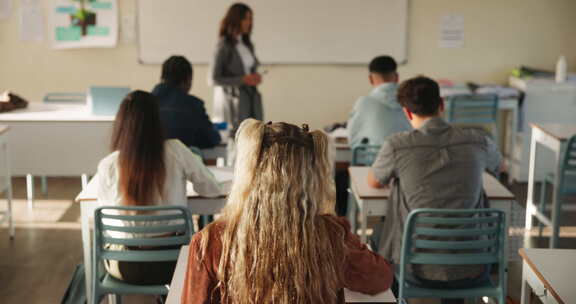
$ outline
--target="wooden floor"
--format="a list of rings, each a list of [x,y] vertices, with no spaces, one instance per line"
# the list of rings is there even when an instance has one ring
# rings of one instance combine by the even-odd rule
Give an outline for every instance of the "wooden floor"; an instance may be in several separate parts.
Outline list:
[[[0,303],[38,304],[53,303],[60,303],[75,268],[82,260],[82,247],[79,218],[80,209],[78,204],[73,203],[73,199],[81,189],[80,178],[50,178],[48,185],[48,194],[41,194],[38,179],[36,185],[36,197],[34,208],[29,210],[25,198],[25,187],[23,178],[15,178],[14,183],[14,212],[16,227],[16,238],[10,242],[7,227],[0,228]],[[153,297],[134,296],[125,298],[123,303],[157,303]],[[0,201],[0,208],[4,208],[5,201]]]
[[[7,227],[0,227],[0,303],[20,303],[24,304],[45,303],[60,303],[76,265],[82,262],[82,249],[79,216],[80,212],[79,205],[72,201],[80,190],[80,178],[49,178],[48,194],[42,194],[37,180],[35,205],[32,210],[28,209],[25,197],[24,179],[18,177],[14,182],[14,211],[17,227],[15,240],[9,241]],[[509,294],[514,298],[518,298],[520,293],[521,268],[519,263],[510,264],[509,283]],[[136,296],[123,299],[125,303],[155,303],[155,299],[151,297]],[[564,248],[576,248],[576,237],[569,234],[567,238],[562,238],[560,245]],[[511,187],[521,197],[525,190],[525,185]],[[535,241],[539,248],[546,245],[546,237]],[[575,217],[567,217],[565,223],[576,224]],[[4,208],[4,201],[0,199],[0,208]],[[519,202],[524,202],[520,197]]]

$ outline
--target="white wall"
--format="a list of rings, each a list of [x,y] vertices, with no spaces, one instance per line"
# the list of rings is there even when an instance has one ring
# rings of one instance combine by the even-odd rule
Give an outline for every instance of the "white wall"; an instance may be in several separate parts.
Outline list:
[[[410,0],[408,63],[400,68],[402,78],[423,74],[438,78],[446,78],[456,81],[467,81],[504,83],[511,69],[523,64],[552,70],[559,55],[565,53],[572,71],[576,65],[576,0]],[[137,61],[137,45],[133,43],[122,43],[115,49],[96,49],[53,51],[47,43],[20,42],[18,10],[20,1],[14,0],[16,6],[11,18],[0,22],[0,89],[9,89],[35,102],[40,101],[45,92],[68,91],[83,91],[88,85],[128,85],[134,89],[150,90],[159,79],[160,66],[140,65]],[[320,127],[335,121],[344,121],[356,98],[369,90],[366,68],[362,66],[272,66],[261,87],[264,97],[266,119],[299,123],[308,122],[314,127]],[[465,47],[460,49],[438,49],[438,35],[441,16],[449,13],[462,14],[465,19]],[[194,93],[205,100],[210,112],[212,103],[212,89],[206,85],[206,66],[197,65],[195,69]],[[136,0],[120,0],[121,15],[135,15]],[[42,1],[47,8],[49,1]]]

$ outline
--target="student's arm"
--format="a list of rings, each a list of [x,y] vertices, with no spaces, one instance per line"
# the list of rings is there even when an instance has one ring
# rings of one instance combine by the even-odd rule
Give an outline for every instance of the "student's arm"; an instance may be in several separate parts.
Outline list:
[[[383,144],[369,172],[367,181],[370,186],[376,188],[382,188],[389,183],[395,174],[395,170],[394,166],[395,160],[394,149],[387,139]]]
[[[231,53],[231,47],[223,40],[221,40],[218,45],[217,48],[212,69],[212,80],[215,85],[224,86],[239,86],[243,84],[243,75],[236,75],[232,76],[224,74],[227,67],[230,63]]]
[[[187,269],[181,299],[181,303],[194,304],[213,303],[212,298],[213,291],[216,286],[217,281],[209,271],[205,260],[199,260],[199,254],[201,251],[200,241],[203,234],[197,233],[192,240],[190,246]]]
[[[204,105],[204,102],[197,98],[197,106],[194,113],[197,113],[196,120],[197,125],[198,123],[198,132],[197,136],[196,147],[203,149],[206,148],[211,148],[217,145],[221,142],[221,137],[219,133],[215,128],[209,117],[206,112]]]
[[[490,173],[496,176],[505,169],[501,154],[498,148],[492,139],[486,136],[485,137],[485,146],[487,158],[486,170]]]
[[[384,291],[391,287],[393,276],[393,270],[391,264],[386,261],[383,257],[372,251],[364,244],[360,241],[359,237],[351,232],[350,225],[346,219],[342,218],[337,218],[338,222],[345,227],[346,234],[345,241],[346,258],[344,268],[344,287],[354,291],[373,295]]]
[[[206,197],[217,197],[222,195],[222,189],[212,173],[203,163],[201,157],[194,153],[188,148],[182,144],[179,140],[173,140],[177,156],[183,168],[187,180],[191,181],[196,192],[200,195]]]

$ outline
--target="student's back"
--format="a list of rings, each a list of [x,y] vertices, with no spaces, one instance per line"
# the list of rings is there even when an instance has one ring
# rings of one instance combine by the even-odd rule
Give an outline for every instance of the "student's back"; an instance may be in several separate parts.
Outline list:
[[[178,139],[187,146],[193,146],[199,148],[210,148],[216,146],[220,141],[220,136],[213,126],[206,112],[203,101],[196,97],[188,94],[168,84],[158,84],[151,93],[159,98],[160,113],[160,117],[164,127],[167,138],[173,138]]]
[[[417,77],[402,84],[399,90],[399,98],[415,129],[412,131],[399,133],[388,138],[383,145],[372,167],[373,176],[381,185],[391,184],[392,189],[379,247],[379,253],[397,263],[400,261],[400,250],[405,219],[412,210],[420,208],[437,208],[454,209],[487,207],[483,190],[482,176],[485,171],[496,173],[500,165],[501,157],[494,143],[479,131],[454,127],[441,118],[442,105],[437,84],[431,80],[423,77]],[[424,273],[423,277],[432,280],[448,281],[465,278],[474,277],[480,271],[464,267],[443,268],[437,269]]]
[[[221,138],[217,130],[215,129],[206,112],[203,101],[189,94],[192,84],[192,79],[193,73],[192,66],[188,60],[181,56],[172,56],[163,63],[162,70],[161,83],[154,88],[152,93],[159,98],[160,114],[167,138],[173,138],[178,139],[188,147],[193,146],[200,149],[213,147],[220,143]]]
[[[396,99],[398,75],[396,71],[397,64],[391,56],[380,56],[373,59],[369,65],[369,79],[373,88],[368,96],[359,97],[349,117],[347,126],[349,133],[349,143],[353,148],[365,142],[371,145],[381,146],[385,139],[389,136],[398,132],[410,130],[412,129],[402,110]]]
[[[334,304],[341,298],[343,288],[374,294],[383,291],[389,287],[392,280],[392,270],[384,259],[368,249],[351,230],[345,219],[334,217],[334,187],[331,181],[331,165],[328,155],[328,137],[321,131],[309,132],[307,125],[301,128],[285,123],[265,123],[248,118],[240,126],[236,135],[238,157],[235,169],[235,176],[228,202],[219,219],[194,236],[190,249],[185,285],[181,303],[278,303],[282,304],[303,303]]]

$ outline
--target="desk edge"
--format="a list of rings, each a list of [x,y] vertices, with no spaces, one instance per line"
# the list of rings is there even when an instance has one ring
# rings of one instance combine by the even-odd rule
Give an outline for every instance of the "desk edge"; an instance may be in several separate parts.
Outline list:
[[[551,285],[544,277],[537,268],[524,250],[526,248],[520,248],[519,250],[519,254],[522,258],[528,265],[540,280],[543,283],[547,290],[549,290],[554,298],[561,304],[565,304],[565,303],[561,297],[559,296]]]

